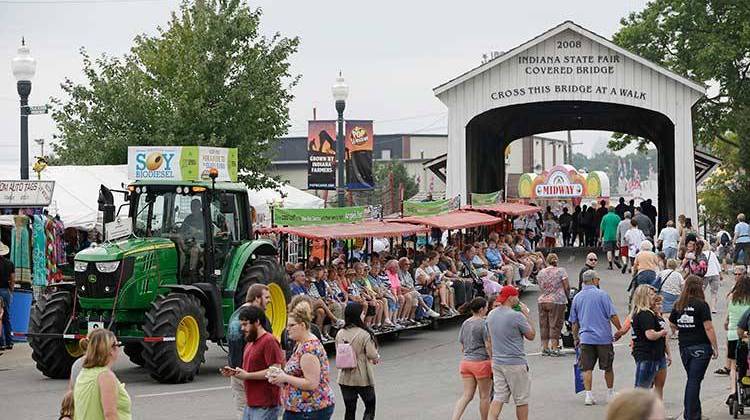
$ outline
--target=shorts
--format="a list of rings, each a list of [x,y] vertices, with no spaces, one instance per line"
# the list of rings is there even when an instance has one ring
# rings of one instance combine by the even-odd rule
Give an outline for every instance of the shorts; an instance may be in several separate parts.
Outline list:
[[[603,247],[605,251],[610,251],[614,252],[617,248],[616,243],[616,241],[604,241],[603,243]]]
[[[477,361],[461,360],[459,367],[459,372],[462,377],[480,379],[491,378],[493,375],[492,364],[492,360]]]
[[[614,355],[613,344],[600,345],[580,344],[580,355],[579,366],[582,371],[592,371],[598,360],[599,369],[603,371],[608,371],[612,370]]]
[[[243,420],[276,420],[282,412],[281,405],[276,407],[245,407],[243,415]]]
[[[564,318],[566,305],[547,302],[538,304],[539,312],[540,337],[543,342],[547,340],[559,340],[561,335],[561,331],[565,316]]]
[[[667,259],[673,259],[677,258],[678,249],[670,247],[665,247],[663,250],[664,254]]]
[[[620,254],[618,254],[622,257],[628,257],[629,249],[629,247],[627,246],[620,246]]]
[[[662,291],[661,294],[663,299],[662,306],[662,313],[671,313],[673,307],[679,296],[666,292]]]
[[[506,404],[510,402],[511,395],[516,406],[528,405],[531,384],[530,379],[529,370],[527,365],[504,365],[492,363],[494,387],[494,400]]]
[[[728,340],[727,343],[727,358],[731,360],[736,360],[737,345],[738,341],[739,340]]]
[[[635,387],[649,389],[653,386],[655,377],[658,372],[659,371],[667,368],[667,364],[666,357],[663,357],[659,360],[652,360],[636,361]]]
[[[714,275],[710,276],[705,276],[703,279],[703,288],[706,289],[706,287],[710,286],[710,287],[712,294],[714,294],[718,293],[720,280],[720,276],[718,275]]]
[[[556,245],[556,237],[545,237],[544,240],[545,248],[554,248]]]

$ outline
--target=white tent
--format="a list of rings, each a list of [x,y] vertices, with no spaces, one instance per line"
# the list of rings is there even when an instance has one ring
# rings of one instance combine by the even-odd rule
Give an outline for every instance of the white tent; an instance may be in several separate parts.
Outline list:
[[[97,165],[93,166],[49,166],[42,173],[42,180],[55,180],[55,187],[52,200],[49,210],[51,214],[59,214],[65,226],[86,230],[94,229],[97,221],[98,211],[97,201],[100,185],[104,185],[112,189],[122,189],[123,184],[127,185],[129,181],[126,165]],[[280,185],[278,189],[248,190],[249,202],[258,212],[258,221],[266,220],[270,224],[269,202],[283,203],[284,208],[321,208],[325,205],[322,199],[288,185]],[[0,166],[0,179],[14,180],[19,178],[18,166]],[[123,194],[114,193],[115,204],[118,208],[123,202]],[[36,173],[31,172],[31,178],[36,180]],[[9,219],[5,222],[10,224],[13,220]],[[0,219],[0,225],[4,220]]]
[[[248,192],[250,205],[254,207],[256,211],[256,223],[265,226],[270,226],[271,220],[269,204],[274,203],[285,208],[324,208],[324,200],[314,195],[288,185],[281,185],[276,189],[269,188],[258,190],[249,190]]]
[[[49,166],[42,173],[42,180],[54,180],[55,184],[52,201],[49,208],[50,214],[58,214],[66,227],[71,227],[89,231],[94,228],[97,221],[98,209],[97,199],[100,185],[104,185],[112,189],[122,189],[122,184],[128,182],[126,165],[101,165],[99,166]],[[13,180],[19,179],[18,166],[2,166],[0,170],[0,179]],[[123,201],[123,195],[114,193],[115,203],[118,207]],[[36,173],[30,172],[30,179],[36,179]]]

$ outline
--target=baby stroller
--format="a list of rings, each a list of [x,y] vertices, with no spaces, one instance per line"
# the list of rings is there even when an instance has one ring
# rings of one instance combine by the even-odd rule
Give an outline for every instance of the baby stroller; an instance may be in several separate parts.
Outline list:
[[[561,333],[561,336],[563,348],[575,348],[575,340],[572,329],[572,325],[569,321],[570,313],[573,299],[578,290],[577,288],[570,288],[569,292],[569,296],[565,311],[564,320],[564,327]]]
[[[748,344],[742,340],[738,340],[736,354],[736,369],[737,373],[736,380],[736,391],[730,398],[728,402],[730,415],[737,419],[741,413],[744,415],[745,407],[750,407],[750,372],[747,371],[750,364],[748,360]]]

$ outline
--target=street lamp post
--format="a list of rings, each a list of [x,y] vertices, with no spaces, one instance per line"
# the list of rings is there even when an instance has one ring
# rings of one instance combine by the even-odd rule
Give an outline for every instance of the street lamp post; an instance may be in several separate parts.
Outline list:
[[[341,71],[332,88],[332,93],[335,101],[335,105],[338,115],[338,123],[336,145],[337,177],[337,195],[338,207],[344,207],[345,201],[345,190],[344,186],[345,182],[345,174],[344,170],[345,166],[344,123],[343,115],[349,90],[348,86],[344,81]]]
[[[13,74],[17,81],[17,91],[20,97],[21,146],[20,159],[20,176],[22,180],[29,180],[29,161],[28,138],[28,119],[29,113],[28,100],[31,90],[31,80],[35,74],[36,66],[36,60],[31,56],[29,48],[25,44],[25,40],[22,38],[22,44],[18,50],[18,55],[12,59],[11,65]]]

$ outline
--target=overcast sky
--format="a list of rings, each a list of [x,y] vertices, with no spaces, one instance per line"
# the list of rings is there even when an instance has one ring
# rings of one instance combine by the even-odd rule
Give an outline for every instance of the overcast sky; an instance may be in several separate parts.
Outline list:
[[[346,113],[349,118],[375,119],[375,133],[446,133],[446,109],[432,93],[433,88],[479,64],[483,54],[493,50],[506,51],[569,19],[607,38],[618,30],[620,18],[645,6],[647,0],[579,0],[563,2],[556,0],[495,1],[391,0],[366,1],[354,0],[328,0],[317,2],[278,0],[249,2],[264,9],[263,32],[301,37],[300,51],[292,57],[293,72],[303,77],[293,92],[296,97],[290,108],[291,124],[289,135],[306,135],[307,120],[312,118],[312,109],[316,106],[319,119],[336,117],[330,88],[340,68],[351,88]],[[59,83],[66,77],[82,82],[80,48],[84,47],[94,56],[101,54],[120,55],[128,51],[136,34],[155,33],[157,25],[166,25],[172,11],[177,10],[179,2],[172,0],[0,0],[0,160],[0,164],[17,164],[19,151],[19,125],[18,96],[9,64],[24,36],[38,64],[30,101],[31,105],[45,104],[50,96],[60,97]],[[587,153],[602,150],[609,133],[597,132],[574,132],[574,139],[585,141],[575,150]],[[30,139],[52,137],[55,127],[49,115],[30,116]],[[31,157],[39,154],[39,147],[31,140]]]

